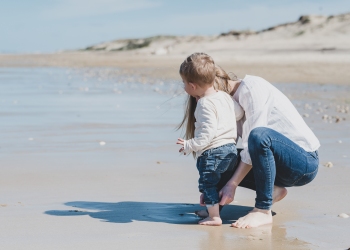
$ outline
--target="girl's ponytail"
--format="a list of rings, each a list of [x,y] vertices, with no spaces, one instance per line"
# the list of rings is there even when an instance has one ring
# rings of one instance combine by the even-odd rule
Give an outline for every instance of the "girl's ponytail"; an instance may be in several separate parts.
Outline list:
[[[186,140],[191,139],[194,137],[195,127],[195,120],[196,122],[194,115],[195,109],[196,111],[197,102],[195,98],[189,95],[186,101],[186,107],[184,116],[182,122],[179,124],[178,129],[184,127],[186,128],[185,137]]]

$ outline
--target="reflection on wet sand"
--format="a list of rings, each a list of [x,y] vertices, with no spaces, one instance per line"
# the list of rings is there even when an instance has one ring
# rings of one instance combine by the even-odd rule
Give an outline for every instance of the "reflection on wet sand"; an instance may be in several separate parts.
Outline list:
[[[207,250],[212,249],[257,249],[268,250],[275,249],[298,250],[310,249],[310,245],[306,242],[296,239],[291,239],[287,237],[286,228],[269,225],[265,225],[258,228],[246,229],[239,229],[231,227],[228,231],[226,228],[216,229],[218,228],[206,228],[207,235],[203,237],[200,241],[199,249]]]

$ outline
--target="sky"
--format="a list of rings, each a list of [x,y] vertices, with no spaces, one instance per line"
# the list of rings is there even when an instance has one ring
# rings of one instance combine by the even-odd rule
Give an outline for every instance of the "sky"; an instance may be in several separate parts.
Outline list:
[[[233,0],[219,0],[215,1],[197,0],[29,0],[0,0],[0,53],[44,53],[64,50],[79,49],[102,42],[125,38],[139,38],[157,35],[215,35],[232,30],[240,30],[244,29],[259,30],[283,23],[295,21],[302,15],[312,14],[323,15],[335,15],[350,12],[350,0],[344,0],[247,0],[243,1]]]

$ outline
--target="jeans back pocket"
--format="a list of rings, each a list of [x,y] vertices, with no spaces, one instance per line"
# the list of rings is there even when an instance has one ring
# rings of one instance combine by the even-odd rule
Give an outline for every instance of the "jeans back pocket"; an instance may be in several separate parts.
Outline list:
[[[233,153],[228,153],[230,154],[223,155],[219,155],[215,157],[215,171],[219,173],[223,173],[223,172],[227,171],[230,166],[235,164],[232,164],[232,162],[235,163],[236,161],[237,155]]]

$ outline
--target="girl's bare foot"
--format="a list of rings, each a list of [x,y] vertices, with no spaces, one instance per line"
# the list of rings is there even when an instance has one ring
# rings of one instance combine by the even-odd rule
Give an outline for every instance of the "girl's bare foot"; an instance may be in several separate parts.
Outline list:
[[[199,210],[195,211],[195,214],[200,217],[205,218],[209,216],[209,214],[207,210]]]
[[[234,223],[232,223],[232,226],[238,228],[250,228],[257,227],[263,225],[272,223],[272,217],[271,210],[264,210],[256,208],[255,207],[252,211],[245,216],[240,218]]]
[[[284,187],[274,186],[273,197],[273,204],[283,199],[287,194],[288,193],[286,188]],[[205,218],[209,216],[207,210],[198,210],[194,212],[196,213],[195,214],[200,217]],[[254,210],[253,208],[252,212]]]
[[[273,204],[283,199],[287,194],[287,189],[284,187],[274,186],[273,197]]]
[[[198,222],[198,224],[203,225],[214,226],[218,226],[222,225],[222,221],[220,217],[208,217]]]

